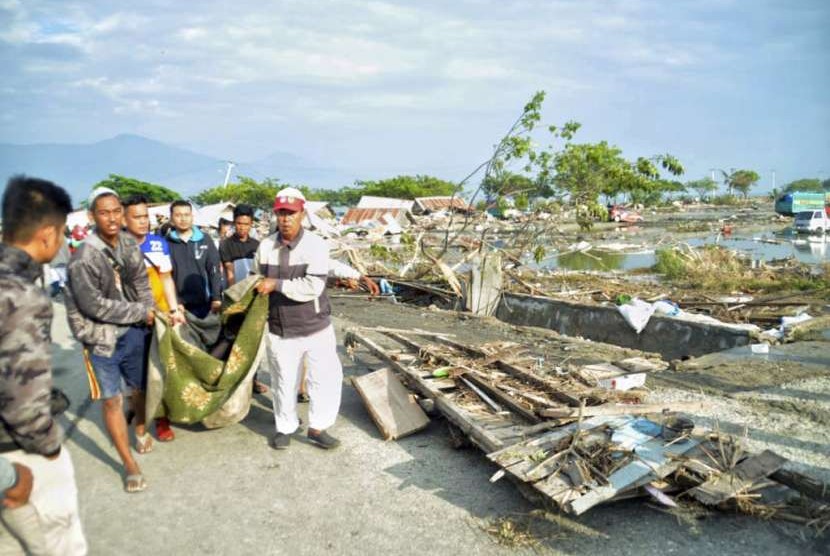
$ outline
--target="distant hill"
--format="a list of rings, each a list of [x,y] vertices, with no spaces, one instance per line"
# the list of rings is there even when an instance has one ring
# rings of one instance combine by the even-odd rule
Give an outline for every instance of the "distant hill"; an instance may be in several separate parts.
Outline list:
[[[6,180],[13,174],[22,173],[51,180],[65,187],[70,193],[76,206],[88,193],[92,185],[111,174],[118,174],[162,185],[178,191],[185,196],[222,183],[225,170],[224,161],[141,136],[126,134],[91,144],[36,144],[28,145],[0,144],[0,193],[4,189]],[[240,164],[234,175],[240,174],[259,179],[273,177],[285,182],[311,185],[315,187],[337,187],[351,183],[354,178],[334,169],[317,167],[289,153],[275,153],[261,160]]]

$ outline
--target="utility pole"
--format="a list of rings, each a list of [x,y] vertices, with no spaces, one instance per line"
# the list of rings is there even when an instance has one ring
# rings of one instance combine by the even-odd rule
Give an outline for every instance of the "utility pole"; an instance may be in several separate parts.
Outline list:
[[[226,161],[227,168],[226,169],[226,174],[224,180],[223,189],[226,189],[228,185],[231,173],[233,169],[236,165],[236,163],[231,161]]]
[[[772,179],[772,189],[775,190],[776,186],[776,171],[775,169],[771,169]]]

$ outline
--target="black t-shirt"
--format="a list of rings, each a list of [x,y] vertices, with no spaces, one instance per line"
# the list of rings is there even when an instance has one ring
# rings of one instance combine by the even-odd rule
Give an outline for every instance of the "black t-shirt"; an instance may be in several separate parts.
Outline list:
[[[259,241],[250,237],[244,242],[240,241],[237,235],[235,234],[230,237],[223,239],[220,243],[219,251],[221,263],[232,262],[241,259],[253,259],[257,250],[259,245]]]
[[[236,234],[221,241],[219,251],[220,255],[220,259],[223,264],[229,262],[233,263],[235,282],[239,282],[250,274],[253,264],[255,254],[259,245],[259,241],[250,237],[244,242],[240,241]]]

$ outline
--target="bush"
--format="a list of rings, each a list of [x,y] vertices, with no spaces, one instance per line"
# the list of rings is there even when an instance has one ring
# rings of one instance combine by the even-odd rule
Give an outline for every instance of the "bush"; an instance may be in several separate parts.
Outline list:
[[[732,206],[739,205],[740,201],[737,196],[726,194],[722,194],[724,195],[713,196],[710,202],[717,206]]]
[[[656,258],[657,262],[654,266],[654,271],[662,275],[671,280],[677,279],[686,276],[686,261],[682,258],[677,250],[673,248],[667,248],[656,251]]]

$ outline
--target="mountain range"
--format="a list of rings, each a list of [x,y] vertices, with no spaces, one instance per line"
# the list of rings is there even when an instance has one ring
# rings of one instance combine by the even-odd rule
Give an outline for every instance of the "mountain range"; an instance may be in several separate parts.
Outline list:
[[[66,188],[76,204],[87,195],[93,185],[113,173],[161,185],[175,190],[184,196],[189,196],[207,188],[223,184],[226,168],[225,161],[138,135],[124,134],[112,138],[89,144],[34,144],[28,145],[0,144],[0,193],[11,175],[22,173],[51,180]],[[243,175],[259,180],[269,177],[276,178],[285,183],[302,184],[318,188],[334,188],[351,184],[355,178],[342,170],[317,166],[290,153],[276,152],[260,160],[238,163],[232,176]]]

